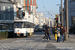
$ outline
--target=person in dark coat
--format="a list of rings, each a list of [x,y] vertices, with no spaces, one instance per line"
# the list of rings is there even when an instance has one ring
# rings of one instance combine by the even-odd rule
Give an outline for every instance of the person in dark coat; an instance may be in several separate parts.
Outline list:
[[[47,37],[48,35],[47,40],[51,40],[51,36],[50,38],[51,34],[50,31],[50,27],[47,27]]]
[[[42,38],[45,39],[47,38],[47,28],[46,30],[47,26],[44,22],[43,28],[45,33],[44,32],[45,36]]]
[[[60,37],[60,41],[62,41],[62,38],[64,43],[64,35],[66,31],[66,30],[62,25],[60,28],[60,32],[61,36]]]
[[[55,27],[53,25],[52,29],[52,33],[54,34],[55,37]]]

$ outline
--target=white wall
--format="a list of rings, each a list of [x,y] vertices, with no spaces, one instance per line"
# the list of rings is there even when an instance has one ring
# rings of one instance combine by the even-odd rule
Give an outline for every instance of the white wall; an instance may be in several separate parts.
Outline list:
[[[55,26],[54,25],[54,19],[50,18],[47,17],[46,20],[46,24],[47,24],[51,27]]]

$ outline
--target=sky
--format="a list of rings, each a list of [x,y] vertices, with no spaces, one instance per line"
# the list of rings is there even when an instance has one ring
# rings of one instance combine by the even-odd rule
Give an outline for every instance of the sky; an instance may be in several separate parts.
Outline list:
[[[57,6],[57,4],[61,4],[61,0],[36,0],[37,2],[38,7],[37,12],[43,12],[44,13],[44,17],[48,17],[53,18],[55,17],[55,14],[59,14],[59,6]],[[63,2],[64,2],[64,1],[63,0]],[[49,13],[48,14],[48,12],[49,12]]]

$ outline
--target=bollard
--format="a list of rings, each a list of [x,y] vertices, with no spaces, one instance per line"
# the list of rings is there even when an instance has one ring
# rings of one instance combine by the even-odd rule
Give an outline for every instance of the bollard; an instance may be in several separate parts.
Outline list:
[[[57,40],[57,34],[55,34],[55,40]]]
[[[30,29],[30,37],[31,35],[31,27]]]

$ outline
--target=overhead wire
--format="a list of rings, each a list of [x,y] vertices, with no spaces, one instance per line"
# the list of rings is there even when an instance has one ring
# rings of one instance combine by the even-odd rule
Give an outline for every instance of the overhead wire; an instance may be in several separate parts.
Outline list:
[[[43,0],[42,1],[44,10],[45,9],[46,10],[48,14],[52,16],[49,12],[49,10],[48,12],[47,10],[43,1]]]

